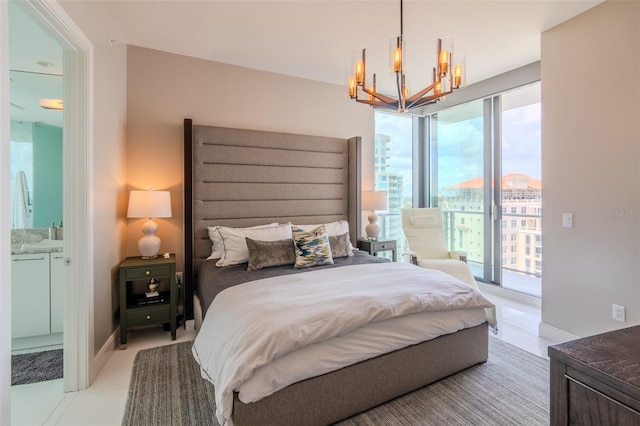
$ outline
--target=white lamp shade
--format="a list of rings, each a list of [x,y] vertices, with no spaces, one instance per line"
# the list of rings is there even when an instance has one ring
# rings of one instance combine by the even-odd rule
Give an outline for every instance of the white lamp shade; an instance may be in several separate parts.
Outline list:
[[[127,215],[128,218],[150,218],[143,225],[142,231],[144,235],[138,242],[138,247],[141,254],[144,259],[151,259],[157,257],[161,244],[160,238],[155,235],[158,229],[158,225],[150,219],[153,218],[169,218],[172,216],[170,195],[170,191],[145,191],[135,190],[130,192],[129,204]]]
[[[168,218],[172,217],[171,203],[169,191],[154,191],[150,190],[146,191],[142,190],[132,190],[130,193],[127,217],[130,218]]]
[[[387,195],[385,191],[363,191],[362,196],[362,209],[365,210],[375,211],[376,210],[387,210]]]

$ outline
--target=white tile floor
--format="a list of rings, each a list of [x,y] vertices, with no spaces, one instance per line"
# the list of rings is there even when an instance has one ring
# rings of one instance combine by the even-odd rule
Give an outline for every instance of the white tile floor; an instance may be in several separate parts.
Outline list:
[[[156,346],[195,339],[195,332],[178,329],[177,342],[171,342],[167,333],[160,327],[156,328],[134,330],[130,336],[128,348],[114,353],[91,387],[82,391],[64,394],[62,390],[62,380],[58,380],[12,387],[12,425],[120,425],[124,410],[133,360],[137,351]],[[551,343],[538,337],[538,325],[540,321],[540,309],[502,297],[485,293],[486,297],[496,305],[499,328],[497,337],[523,349],[540,356],[547,357],[547,346]]]

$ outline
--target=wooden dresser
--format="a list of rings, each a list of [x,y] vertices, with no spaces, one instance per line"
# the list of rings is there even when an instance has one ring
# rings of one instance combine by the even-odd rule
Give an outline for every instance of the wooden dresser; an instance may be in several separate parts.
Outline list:
[[[548,347],[548,354],[550,358],[551,425],[640,425],[640,325],[624,329],[588,337]]]

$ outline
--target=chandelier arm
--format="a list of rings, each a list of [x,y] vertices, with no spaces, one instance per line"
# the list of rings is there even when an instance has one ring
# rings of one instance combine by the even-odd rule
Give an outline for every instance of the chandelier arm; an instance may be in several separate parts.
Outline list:
[[[413,104],[415,102],[432,90],[436,86],[437,82],[435,82],[408,98],[406,101],[409,105],[409,109]]]
[[[388,108],[393,107],[395,108],[396,103],[392,104],[392,105],[376,100],[360,99],[356,99],[357,102],[367,104],[373,107]]]
[[[453,91],[451,90],[449,91],[440,93],[440,94],[428,96],[420,99],[415,102],[412,105],[413,108],[423,106],[429,103],[435,102],[436,100],[452,93]]]
[[[397,100],[392,98],[385,95],[383,95],[373,90],[368,89],[364,87],[361,87],[361,90],[385,103],[391,105],[397,103]]]

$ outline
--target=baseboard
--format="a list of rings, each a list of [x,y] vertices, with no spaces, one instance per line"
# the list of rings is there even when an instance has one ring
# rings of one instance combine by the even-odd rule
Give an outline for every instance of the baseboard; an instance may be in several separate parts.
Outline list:
[[[120,336],[120,327],[118,327],[111,335],[103,345],[93,359],[93,368],[90,369],[91,373],[91,377],[89,379],[89,387],[93,383],[95,379],[106,364],[116,349],[119,344]]]
[[[539,329],[538,333],[540,337],[549,341],[553,343],[553,344],[560,343],[581,338],[578,336],[540,321],[539,325]]]
[[[478,286],[481,292],[485,292],[509,299],[532,306],[540,308],[541,306],[541,298],[522,293],[517,291],[505,289],[497,285],[484,283],[484,282],[477,281]]]

